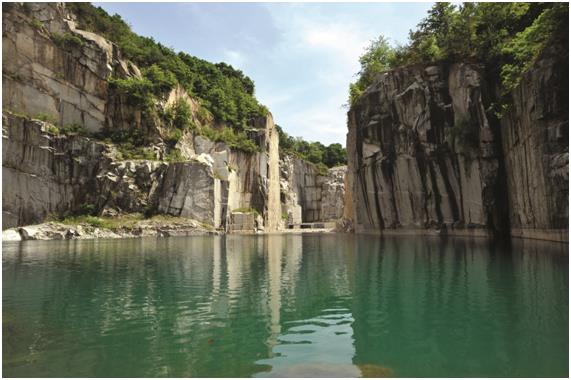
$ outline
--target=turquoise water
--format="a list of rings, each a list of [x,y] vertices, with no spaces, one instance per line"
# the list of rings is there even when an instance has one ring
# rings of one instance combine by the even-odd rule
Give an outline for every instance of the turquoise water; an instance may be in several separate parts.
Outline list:
[[[3,243],[3,375],[9,377],[105,377],[146,377],[163,376],[190,377],[355,376],[438,377],[484,376],[568,377],[568,246],[549,243],[514,241],[511,247],[476,240],[425,238],[381,239],[375,236],[309,235],[244,236],[8,243]]]

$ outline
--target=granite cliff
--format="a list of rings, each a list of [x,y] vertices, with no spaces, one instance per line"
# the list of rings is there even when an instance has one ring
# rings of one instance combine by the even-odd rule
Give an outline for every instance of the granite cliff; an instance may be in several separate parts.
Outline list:
[[[320,175],[315,165],[294,158],[295,166],[285,177],[279,149],[279,133],[269,112],[249,117],[246,125],[236,126],[216,118],[203,104],[205,99],[198,99],[178,83],[164,91],[149,95],[143,103],[137,86],[147,84],[149,67],[141,68],[128,59],[119,47],[99,34],[81,29],[78,17],[65,3],[13,3],[3,7],[3,219],[3,229],[51,221],[55,222],[44,228],[18,229],[23,238],[77,237],[122,236],[114,232],[85,232],[91,227],[69,230],[55,223],[63,218],[85,215],[120,219],[128,215],[150,218],[157,214],[173,217],[174,228],[161,218],[160,223],[136,222],[123,236],[182,234],[181,229],[232,231],[275,231],[284,226],[284,214],[294,207],[300,221],[306,221],[335,220],[342,211],[344,169],[334,169],[327,175]],[[193,58],[197,62],[237,77],[249,86],[248,80],[228,66],[218,66]],[[184,126],[174,127],[179,116],[179,111],[186,117]],[[136,97],[122,89],[127,83]],[[91,11],[96,8],[77,8]]]
[[[247,134],[256,147],[254,153],[232,148],[223,142],[214,142],[189,130],[184,132],[177,144],[178,158],[168,160],[165,140],[165,126],[128,102],[110,86],[110,78],[139,78],[142,72],[135,64],[123,58],[117,46],[97,34],[78,29],[73,14],[61,3],[29,3],[5,6],[3,12],[3,228],[38,223],[56,215],[82,213],[86,207],[91,214],[112,216],[127,213],[164,214],[192,219],[222,230],[234,209],[244,208],[257,210],[263,219],[258,227],[267,230],[277,230],[281,221],[278,138],[271,114],[252,119]],[[145,136],[149,142],[145,148],[153,159],[124,159],[113,142],[95,137],[101,130],[119,130]],[[202,106],[180,87],[176,87],[155,106],[161,110],[180,102],[186,102],[191,109],[193,122],[199,125],[209,124],[214,128],[224,128],[218,121],[198,116]]]
[[[415,65],[396,69],[380,74],[348,112],[348,200],[351,204],[344,216],[353,220],[356,231],[381,231],[385,233],[436,231],[440,233],[516,236],[562,241],[568,241],[568,56],[546,51],[509,95],[507,112],[497,118],[491,107],[499,98],[499,91],[482,66],[470,63],[431,65]]]

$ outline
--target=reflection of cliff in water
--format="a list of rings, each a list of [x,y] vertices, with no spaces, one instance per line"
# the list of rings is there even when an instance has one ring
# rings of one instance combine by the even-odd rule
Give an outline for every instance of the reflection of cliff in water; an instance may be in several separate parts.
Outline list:
[[[96,241],[31,242],[4,246],[3,261],[5,331],[15,333],[4,344],[4,373],[15,376],[62,376],[291,376],[420,376],[427,373],[436,376],[565,375],[560,363],[566,362],[568,303],[561,303],[561,289],[568,289],[568,256],[550,252],[564,246],[530,241],[514,241],[511,248],[474,240],[427,238],[382,239],[377,236],[287,235],[207,237]]]
[[[262,376],[294,377],[329,376],[360,376],[359,369],[351,363],[351,358],[354,354],[351,324],[353,320],[349,307],[350,295],[349,275],[346,263],[346,253],[333,236],[315,236],[310,238],[299,235],[286,235],[282,237],[276,236],[269,240],[268,254],[276,261],[269,263],[270,273],[270,293],[272,297],[280,293],[282,294],[270,300],[271,315],[281,315],[281,323],[271,325],[270,358],[259,360],[258,363],[270,366],[271,370],[258,374]],[[319,270],[319,276],[312,275]],[[276,302],[279,298],[281,306]]]
[[[512,248],[496,245],[480,240],[452,239],[371,239],[356,239],[355,250],[356,270],[354,274],[353,305],[355,351],[354,363],[371,363],[400,369],[395,375],[409,377],[417,377],[429,373],[436,377],[455,376],[523,376],[531,374],[560,373],[550,366],[562,358],[557,357],[538,363],[534,353],[551,351],[547,345],[567,346],[568,324],[555,309],[563,307],[548,289],[564,287],[569,277],[567,271],[559,271],[553,260],[565,259],[563,245],[531,241],[514,241]],[[535,328],[553,331],[543,328],[548,324],[560,326],[561,332],[548,337],[537,335],[530,341],[525,329]],[[514,358],[521,355],[522,347],[534,347],[526,351],[530,358],[524,363]],[[539,320],[544,326],[536,326],[538,314],[543,316]]]

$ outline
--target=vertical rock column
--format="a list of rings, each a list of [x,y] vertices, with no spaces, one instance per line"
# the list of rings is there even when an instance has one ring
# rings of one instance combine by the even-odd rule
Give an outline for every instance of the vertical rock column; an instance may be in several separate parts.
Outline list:
[[[266,209],[264,215],[265,228],[269,231],[275,231],[279,229],[281,218],[280,189],[279,150],[279,135],[274,123],[272,115],[268,114],[266,121],[266,150],[268,155],[268,159],[267,163],[268,167],[267,176],[268,183],[267,190],[267,196]]]
[[[521,83],[511,93],[511,106],[501,120],[502,147],[507,177],[511,234],[515,236],[566,242],[568,238],[569,209],[568,198],[569,153],[568,136],[568,56],[558,53],[555,47],[547,52],[522,79]]]

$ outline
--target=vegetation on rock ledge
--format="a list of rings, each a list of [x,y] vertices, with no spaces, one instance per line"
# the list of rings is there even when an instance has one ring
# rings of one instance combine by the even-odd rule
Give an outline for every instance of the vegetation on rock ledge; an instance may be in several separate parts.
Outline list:
[[[117,88],[131,92],[135,101],[145,104],[149,97],[160,95],[173,88],[178,83],[190,94],[200,100],[202,105],[210,111],[217,120],[226,122],[236,129],[244,129],[252,118],[267,115],[267,107],[258,103],[254,96],[254,82],[240,71],[225,63],[214,64],[182,52],[176,53],[173,49],[166,47],[152,38],[143,37],[134,33],[126,22],[117,14],[111,16],[100,7],[95,7],[89,3],[67,3],[66,5],[77,17],[78,27],[101,35],[117,44],[124,56],[143,69],[143,79],[114,80],[114,84]]]
[[[341,165],[347,164],[347,153],[345,148],[339,143],[334,143],[326,146],[319,142],[308,142],[298,137],[293,137],[286,133],[281,127],[276,125],[279,135],[279,145],[281,154],[290,154],[315,164],[322,169],[325,169]]]
[[[437,62],[472,61],[484,63],[491,74],[500,81],[505,92],[511,90],[519,83],[520,79],[547,46],[557,43],[568,47],[568,3],[464,3],[458,6],[448,3],[442,2],[435,4],[418,26],[416,30],[409,33],[408,45],[392,47],[386,38],[382,36],[372,42],[360,59],[361,68],[356,82],[350,85],[349,103],[354,104],[361,94],[373,81],[376,74],[396,67],[420,63],[424,64]]]

